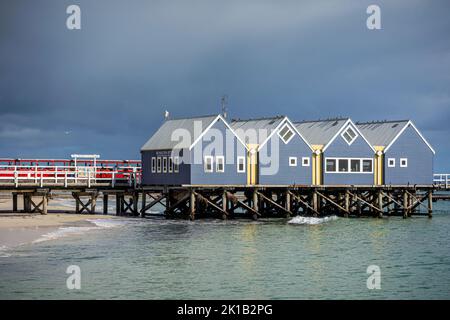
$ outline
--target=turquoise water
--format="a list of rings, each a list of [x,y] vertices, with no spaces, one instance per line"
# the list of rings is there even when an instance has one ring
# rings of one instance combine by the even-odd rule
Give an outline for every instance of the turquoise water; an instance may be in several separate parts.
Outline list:
[[[428,299],[450,299],[450,215],[445,207],[441,212],[435,212],[433,219],[415,217],[405,220],[395,217],[381,219],[363,218],[332,218],[325,221],[306,220],[309,224],[289,224],[287,219],[273,219],[255,222],[248,220],[226,221],[213,220],[203,221],[169,221],[157,218],[147,219],[126,219],[110,222],[97,221],[100,227],[70,230],[63,238],[56,232],[40,240],[47,240],[4,251],[0,258],[0,298],[63,299],[226,299]],[[77,264],[81,269],[81,290],[68,290],[66,286],[66,267]],[[368,290],[366,284],[367,276],[366,270],[369,265],[379,265],[381,272],[381,290]]]

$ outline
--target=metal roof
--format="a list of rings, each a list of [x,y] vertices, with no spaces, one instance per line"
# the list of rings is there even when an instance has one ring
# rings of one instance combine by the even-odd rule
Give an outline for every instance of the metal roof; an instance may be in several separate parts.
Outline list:
[[[191,145],[218,116],[219,115],[210,115],[204,116],[197,117],[166,120],[151,138],[142,146],[141,151],[173,149],[176,146],[180,148],[189,148]],[[172,136],[173,132],[178,129],[184,129],[188,131],[190,135],[191,140],[183,139],[180,141],[173,141]],[[194,127],[201,128],[201,129],[194,130]]]
[[[251,119],[243,120],[239,119],[235,120],[233,119],[230,125],[233,130],[236,134],[242,141],[246,143],[250,143],[261,144],[283,120],[286,117],[282,116],[276,116],[278,117],[267,118]],[[253,134],[250,130],[255,130]],[[249,137],[251,141],[248,141]]]
[[[294,123],[294,124],[301,135],[312,145],[326,145],[338,132],[341,128],[350,118],[343,118],[341,119],[332,119],[312,121],[306,121],[298,122]]]
[[[356,123],[357,127],[370,143],[373,146],[383,146],[385,147],[389,145],[403,128],[408,122],[408,120],[400,120],[398,121],[369,122],[363,123]]]

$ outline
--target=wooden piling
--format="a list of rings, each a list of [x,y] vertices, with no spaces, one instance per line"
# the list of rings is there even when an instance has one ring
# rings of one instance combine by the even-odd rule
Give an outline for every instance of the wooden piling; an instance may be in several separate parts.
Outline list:
[[[191,188],[190,193],[190,204],[189,202],[190,208],[190,220],[194,220],[195,218],[196,203],[195,194],[193,190]]]
[[[121,207],[122,209],[122,199],[123,195],[120,195],[118,192],[116,195],[116,215],[119,216],[120,216],[122,212]]]
[[[318,195],[316,190],[315,189],[312,196],[313,208],[314,211],[313,215],[316,216],[317,216],[317,213],[319,209],[318,206]]]
[[[348,217],[350,210],[350,194],[348,190],[346,190],[345,193],[345,208],[346,212],[344,214],[345,217]]]
[[[142,192],[142,207],[140,213],[140,217],[143,218],[145,217],[146,199],[146,192]]]
[[[42,207],[42,209],[41,214],[46,215],[48,212],[48,196],[47,194],[43,194]]]
[[[378,208],[380,211],[378,213],[378,217],[381,218],[383,217],[383,193],[380,189],[378,192]]]
[[[91,210],[90,214],[95,214],[96,206],[96,202],[97,196],[96,194],[92,194],[91,197]]]
[[[431,218],[432,218],[433,206],[433,195],[432,197],[433,192],[431,191],[429,191],[428,194],[428,217]]]
[[[408,198],[408,194],[406,190],[403,193],[403,217],[405,220],[408,216],[408,202],[409,204]]]
[[[292,211],[291,210],[291,195],[288,189],[287,191],[286,189],[285,194],[285,207],[288,212]],[[289,214],[288,215],[289,217]]]
[[[108,195],[107,193],[103,193],[103,214],[106,215],[108,214]]]
[[[18,210],[18,204],[17,206],[18,202],[17,204],[18,197],[17,193],[14,193],[12,194],[13,198],[13,206],[12,210],[15,214]]]

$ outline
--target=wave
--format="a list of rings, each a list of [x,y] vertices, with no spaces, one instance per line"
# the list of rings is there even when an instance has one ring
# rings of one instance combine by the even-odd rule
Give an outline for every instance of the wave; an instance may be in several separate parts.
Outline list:
[[[303,224],[310,225],[315,225],[320,224],[331,221],[337,220],[338,218],[337,216],[333,215],[334,216],[329,216],[321,218],[317,217],[312,217],[298,216],[293,218],[287,223],[291,224],[296,224],[305,225]]]
[[[85,220],[93,224],[93,226],[76,226],[60,227],[56,230],[45,234],[31,243],[38,243],[51,240],[55,240],[61,238],[73,235],[80,235],[93,230],[98,230],[111,228],[118,227],[125,224],[121,221],[116,221],[105,219],[87,219]]]

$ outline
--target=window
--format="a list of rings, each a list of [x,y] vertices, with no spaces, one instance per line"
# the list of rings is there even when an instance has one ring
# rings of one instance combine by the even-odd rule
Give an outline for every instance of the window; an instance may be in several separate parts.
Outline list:
[[[350,168],[351,172],[360,172],[361,170],[361,160],[359,159],[351,159],[350,162]]]
[[[173,157],[169,157],[168,160],[168,171],[169,173],[173,172]]]
[[[205,156],[204,159],[204,171],[207,172],[213,172],[213,157],[211,156]]]
[[[406,158],[400,158],[400,167],[407,167],[408,165],[408,159]]]
[[[364,173],[372,173],[372,159],[363,159],[362,162],[362,168]]]
[[[174,157],[174,166],[173,171],[174,173],[178,173],[179,171],[179,157]]]
[[[224,172],[224,156],[217,156],[216,159],[216,172]]]
[[[165,157],[161,160],[163,160],[163,172],[166,173],[167,171],[167,157]]]
[[[278,132],[278,134],[285,144],[287,144],[294,135],[294,133],[288,125],[289,124],[285,124]]]
[[[330,173],[373,173],[373,159],[349,158],[325,158],[326,168],[325,172]]]
[[[334,159],[327,159],[326,162],[326,171],[329,172],[336,172],[336,160]]]
[[[245,157],[240,156],[240,157],[237,158],[237,172],[241,173],[245,172]]]
[[[356,132],[349,126],[348,126],[341,135],[345,141],[346,141],[348,145],[351,145],[357,137],[358,136]]]
[[[395,158],[388,158],[388,167],[395,167]]]
[[[161,171],[161,157],[157,157],[157,172],[160,173]]]
[[[310,158],[308,157],[302,157],[302,166],[310,166]]]
[[[295,157],[289,157],[289,166],[297,166],[297,158]]]
[[[348,159],[339,159],[338,162],[338,166],[339,172],[348,172]]]
[[[156,159],[157,158],[153,157],[151,159],[151,172],[154,173],[156,172]]]

